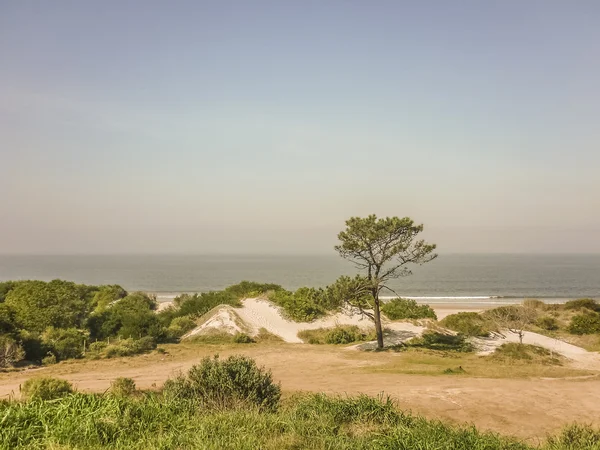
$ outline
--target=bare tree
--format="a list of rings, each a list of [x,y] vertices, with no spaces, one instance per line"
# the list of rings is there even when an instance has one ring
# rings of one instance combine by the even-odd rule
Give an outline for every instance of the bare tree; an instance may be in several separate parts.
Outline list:
[[[484,314],[488,318],[501,330],[507,330],[512,333],[518,335],[520,344],[523,344],[524,331],[526,327],[534,322],[537,316],[537,313],[535,309],[530,307],[513,305],[499,307],[488,311]]]

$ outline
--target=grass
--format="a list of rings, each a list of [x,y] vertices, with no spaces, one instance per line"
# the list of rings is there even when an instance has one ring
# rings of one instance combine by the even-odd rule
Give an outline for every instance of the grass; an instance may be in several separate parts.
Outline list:
[[[534,450],[531,446],[513,438],[489,432],[482,432],[471,426],[455,426],[436,420],[430,420],[400,411],[394,401],[384,395],[376,398],[367,396],[345,397],[316,394],[297,396],[283,403],[277,412],[260,412],[253,408],[218,410],[202,408],[192,399],[169,399],[158,393],[147,393],[134,397],[76,393],[50,402],[0,402],[0,416],[3,422],[0,428],[0,449],[141,449],[145,450],[182,449],[268,450],[283,449],[366,449],[497,450]],[[600,433],[591,427],[573,426],[542,444],[540,450],[587,450],[598,449]]]
[[[409,348],[395,354],[394,358],[389,359],[383,364],[362,367],[360,370],[367,373],[383,373],[429,375],[445,375],[444,371],[449,368],[461,367],[465,371],[457,375],[463,376],[485,378],[535,378],[539,377],[558,378],[591,375],[595,372],[548,364],[539,359],[529,360],[508,360],[504,358],[493,358],[489,356],[480,356],[473,353],[449,352],[415,348]]]

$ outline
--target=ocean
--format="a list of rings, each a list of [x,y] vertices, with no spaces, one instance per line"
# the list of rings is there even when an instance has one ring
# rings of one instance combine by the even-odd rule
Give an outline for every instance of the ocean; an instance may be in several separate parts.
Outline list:
[[[333,254],[308,256],[230,255],[88,255],[66,256],[0,255],[0,281],[26,279],[49,280],[59,278],[87,284],[118,284],[130,291],[138,290],[155,293],[159,300],[167,300],[182,292],[201,292],[220,289],[243,280],[278,283],[291,290],[304,286],[325,286],[344,274],[352,275],[356,272],[351,264]],[[443,255],[423,266],[415,267],[413,275],[392,281],[389,286],[400,295],[429,303],[455,303],[466,304],[489,303],[511,303],[527,298],[537,298],[550,302],[583,297],[600,298],[600,255],[453,254]]]

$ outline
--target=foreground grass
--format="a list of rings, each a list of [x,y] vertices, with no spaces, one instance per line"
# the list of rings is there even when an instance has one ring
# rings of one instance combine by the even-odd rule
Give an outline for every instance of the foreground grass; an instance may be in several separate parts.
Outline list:
[[[400,412],[390,399],[363,396],[351,398],[331,397],[319,394],[290,399],[275,413],[260,413],[255,410],[205,410],[192,400],[168,399],[157,393],[143,393],[134,398],[91,394],[73,394],[57,400],[42,402],[0,402],[0,449],[145,449],[274,449],[362,449],[493,450],[497,449],[526,450],[535,448],[511,438],[487,432],[480,432],[473,427],[454,427],[439,421],[432,421]],[[558,437],[548,441],[539,448],[551,450],[588,450],[600,448],[600,434],[591,428],[571,427]]]

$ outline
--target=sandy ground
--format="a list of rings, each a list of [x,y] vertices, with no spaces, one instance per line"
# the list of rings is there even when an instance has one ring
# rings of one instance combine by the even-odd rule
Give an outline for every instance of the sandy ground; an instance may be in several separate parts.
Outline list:
[[[375,396],[383,392],[397,399],[401,408],[432,418],[438,418],[459,423],[473,423],[482,428],[531,439],[544,438],[547,433],[555,433],[566,424],[577,422],[600,424],[600,379],[596,377],[580,379],[496,379],[447,376],[432,376],[364,371],[365,367],[372,367],[392,361],[398,355],[391,353],[348,352],[336,347],[286,344],[244,346],[221,348],[208,346],[179,344],[170,347],[171,355],[153,354],[115,360],[70,362],[28,372],[0,374],[0,398],[5,398],[12,393],[18,393],[20,384],[27,378],[38,375],[60,376],[73,382],[79,390],[101,392],[107,389],[115,377],[131,377],[141,389],[159,386],[169,377],[192,366],[202,357],[217,352],[223,357],[233,353],[247,354],[273,371],[274,378],[281,383],[285,392],[306,391],[346,394],[364,393]]]

